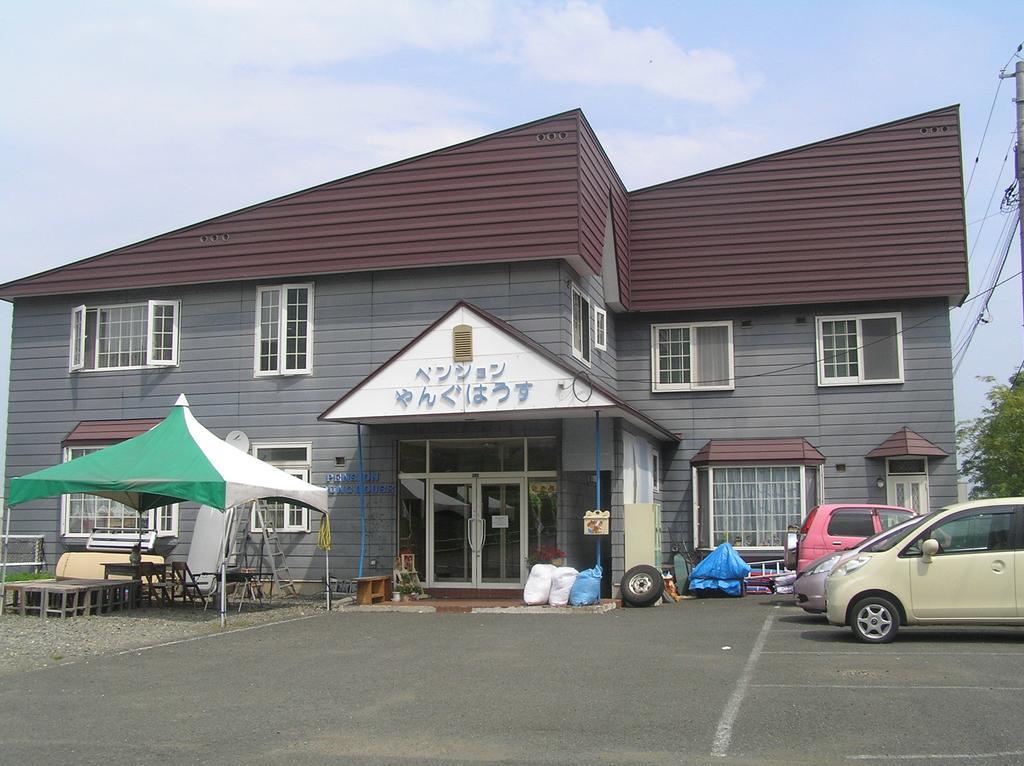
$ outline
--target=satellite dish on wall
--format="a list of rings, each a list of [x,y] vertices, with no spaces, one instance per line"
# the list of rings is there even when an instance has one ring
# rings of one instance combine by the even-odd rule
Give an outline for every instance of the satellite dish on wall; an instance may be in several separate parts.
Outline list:
[[[225,441],[230,445],[246,453],[249,451],[250,443],[249,439],[245,432],[240,430],[233,430],[227,434]]]

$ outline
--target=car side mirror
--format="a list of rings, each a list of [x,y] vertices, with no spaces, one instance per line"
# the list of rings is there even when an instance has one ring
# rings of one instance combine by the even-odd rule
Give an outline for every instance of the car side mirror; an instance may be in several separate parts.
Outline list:
[[[921,545],[923,559],[925,562],[929,562],[933,556],[939,552],[941,547],[938,541],[932,537],[923,541],[922,546]]]

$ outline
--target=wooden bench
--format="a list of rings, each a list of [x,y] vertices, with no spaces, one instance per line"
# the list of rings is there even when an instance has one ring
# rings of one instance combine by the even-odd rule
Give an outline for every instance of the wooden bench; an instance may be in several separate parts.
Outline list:
[[[378,601],[384,602],[390,598],[390,577],[386,576],[368,576],[355,578],[356,588],[356,603],[359,605],[370,605]]]
[[[37,615],[41,618],[85,616],[135,608],[139,606],[141,599],[141,582],[137,580],[38,580],[6,583],[3,598],[7,599],[7,593],[11,594],[11,608],[21,616]]]

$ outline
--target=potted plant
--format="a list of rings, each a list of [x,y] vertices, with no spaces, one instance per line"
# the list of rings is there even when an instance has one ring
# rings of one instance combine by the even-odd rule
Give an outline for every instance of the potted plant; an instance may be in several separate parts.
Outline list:
[[[541,546],[530,553],[527,558],[527,565],[532,566],[539,563],[546,564],[551,564],[557,566],[564,566],[565,562],[566,553],[560,549],[554,546]]]

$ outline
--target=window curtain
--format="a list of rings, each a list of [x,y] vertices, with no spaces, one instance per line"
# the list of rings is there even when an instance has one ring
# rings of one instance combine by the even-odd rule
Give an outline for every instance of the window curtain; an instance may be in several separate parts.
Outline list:
[[[776,547],[783,546],[787,525],[798,522],[802,516],[800,466],[783,466],[779,467],[750,467],[716,468],[713,473],[713,510],[715,531],[713,545],[728,542],[737,547]]]
[[[694,386],[726,386],[731,384],[729,373],[729,360],[728,327],[724,326],[696,327],[696,354],[695,374],[693,378]]]

